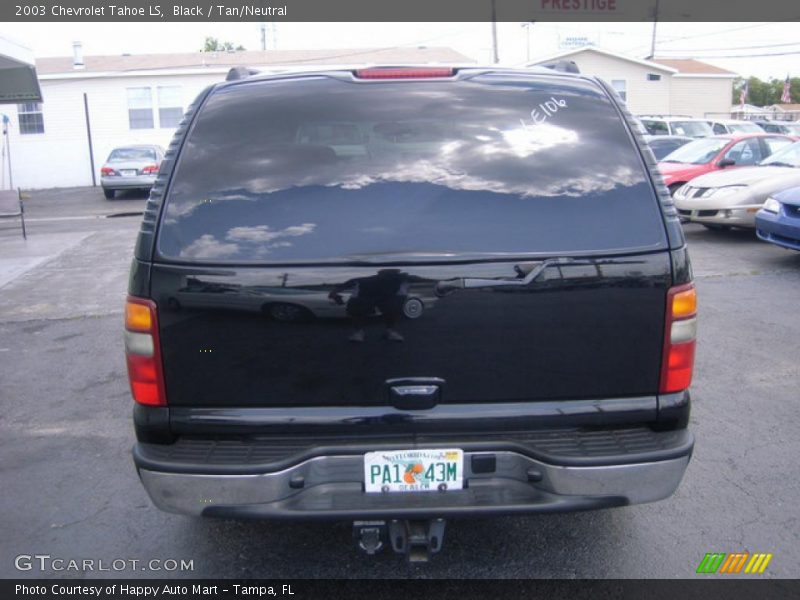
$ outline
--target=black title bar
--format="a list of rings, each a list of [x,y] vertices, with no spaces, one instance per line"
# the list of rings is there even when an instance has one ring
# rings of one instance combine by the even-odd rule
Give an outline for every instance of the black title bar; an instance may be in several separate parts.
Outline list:
[[[198,0],[4,0],[0,5],[0,21],[55,22],[74,22],[278,21],[315,22],[334,21],[403,21],[444,22],[525,21],[652,21],[656,16],[659,21],[683,22],[700,21],[796,21],[800,16],[800,3],[786,0],[634,0]]]

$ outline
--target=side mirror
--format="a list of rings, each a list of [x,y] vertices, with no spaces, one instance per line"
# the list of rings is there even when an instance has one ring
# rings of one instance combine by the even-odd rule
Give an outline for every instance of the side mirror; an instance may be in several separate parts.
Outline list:
[[[735,160],[727,158],[719,161],[717,164],[718,167],[723,168],[735,165],[736,164]]]

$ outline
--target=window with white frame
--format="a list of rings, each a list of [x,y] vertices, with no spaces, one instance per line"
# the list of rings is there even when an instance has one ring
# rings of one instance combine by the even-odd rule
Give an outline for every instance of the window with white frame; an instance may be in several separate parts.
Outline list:
[[[157,89],[159,124],[159,128],[173,128],[177,127],[183,115],[181,86],[159,86]]]
[[[625,79],[612,79],[611,82],[612,88],[616,91],[623,101],[627,101],[627,83]]]
[[[20,134],[40,134],[44,133],[44,127],[41,103],[24,103],[17,105],[17,109],[19,122],[19,128]]]
[[[150,129],[154,128],[152,91],[150,87],[127,88],[129,125],[130,129]]]

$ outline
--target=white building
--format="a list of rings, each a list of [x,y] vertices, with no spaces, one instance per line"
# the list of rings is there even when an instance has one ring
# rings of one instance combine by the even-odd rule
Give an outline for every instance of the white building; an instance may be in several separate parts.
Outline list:
[[[279,69],[321,64],[374,64],[471,63],[470,59],[448,48],[419,48],[287,51],[255,51],[82,57],[80,45],[76,43],[72,57],[43,58],[35,61],[44,102],[3,106],[3,111],[10,117],[9,142],[15,188],[39,188],[93,185],[93,175],[98,184],[100,168],[113,147],[129,144],[157,144],[167,146],[185,109],[205,86],[224,80],[230,67],[241,66],[268,69]]]
[[[528,66],[540,65],[558,60],[573,60],[583,74],[597,76],[608,82],[623,98],[633,114],[670,114],[702,117],[730,115],[733,81],[738,75],[729,71],[691,59],[638,59],[594,47],[586,47],[565,51],[536,60]]]

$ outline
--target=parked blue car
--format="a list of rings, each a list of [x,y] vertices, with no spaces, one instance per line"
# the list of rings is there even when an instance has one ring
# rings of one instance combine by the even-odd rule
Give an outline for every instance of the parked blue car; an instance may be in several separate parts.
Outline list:
[[[800,187],[794,187],[769,197],[756,215],[756,232],[758,237],[763,240],[790,249],[800,251]]]

